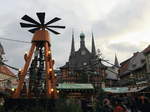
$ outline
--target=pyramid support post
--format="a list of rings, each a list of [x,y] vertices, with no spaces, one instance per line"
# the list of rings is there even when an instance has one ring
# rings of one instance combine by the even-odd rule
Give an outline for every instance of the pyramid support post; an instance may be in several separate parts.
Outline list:
[[[51,77],[51,72],[52,68],[50,67],[49,58],[51,58],[49,53],[51,52],[49,46],[48,48],[48,44],[46,41],[44,45],[45,49],[45,57],[46,63],[45,61],[46,73],[46,94],[49,98],[50,97],[51,91],[51,87],[52,87],[51,82],[51,78],[50,75]]]
[[[33,43],[30,49],[29,54],[26,61],[24,66],[22,70],[20,71],[21,73],[19,77],[18,85],[13,96],[13,98],[19,98],[20,97],[20,93],[23,87],[24,82],[25,78],[25,77],[27,73],[28,68],[31,61],[32,56],[36,45],[34,44],[36,43]]]

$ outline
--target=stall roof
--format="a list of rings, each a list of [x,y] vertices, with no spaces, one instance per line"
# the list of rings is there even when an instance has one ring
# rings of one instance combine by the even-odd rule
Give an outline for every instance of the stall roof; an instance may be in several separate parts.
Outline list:
[[[76,84],[70,83],[60,83],[59,85],[58,83],[57,89],[94,89],[93,85],[91,84],[80,84],[74,83]]]
[[[115,93],[127,93],[128,91],[128,87],[114,87],[110,88],[104,88],[102,89],[106,92]]]
[[[142,86],[144,87],[140,87],[136,88],[138,87],[130,88],[130,89],[127,87],[116,87],[108,88],[104,88],[102,89],[106,92],[113,93],[126,93],[135,92],[139,92],[148,87],[149,86]]]

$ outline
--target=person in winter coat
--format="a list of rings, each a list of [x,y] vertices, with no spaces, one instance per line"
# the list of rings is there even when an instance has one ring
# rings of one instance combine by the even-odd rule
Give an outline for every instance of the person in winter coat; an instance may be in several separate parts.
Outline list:
[[[127,111],[121,104],[121,102],[117,101],[115,105],[115,107],[113,111],[114,112],[127,112]]]

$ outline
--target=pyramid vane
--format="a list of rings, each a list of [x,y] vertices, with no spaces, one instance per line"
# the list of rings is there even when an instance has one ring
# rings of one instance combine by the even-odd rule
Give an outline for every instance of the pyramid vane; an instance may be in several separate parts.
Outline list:
[[[24,15],[21,19],[29,23],[23,23],[21,22],[20,24],[22,28],[33,28],[28,30],[28,31],[32,33],[34,33],[38,30],[42,30],[40,29],[45,30],[46,29],[51,32],[57,35],[57,34],[61,34],[60,33],[52,29],[55,28],[63,29],[66,27],[64,26],[51,25],[51,24],[56,22],[62,19],[57,17],[56,17],[51,20],[45,24],[45,13],[43,12],[37,12],[36,14],[39,20],[39,22],[38,22],[29,16],[28,15]]]

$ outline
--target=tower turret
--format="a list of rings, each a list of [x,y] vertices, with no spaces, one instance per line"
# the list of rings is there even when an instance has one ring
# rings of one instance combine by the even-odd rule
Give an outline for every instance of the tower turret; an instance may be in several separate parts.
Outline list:
[[[84,48],[85,46],[85,36],[83,32],[80,34],[80,48]]]

